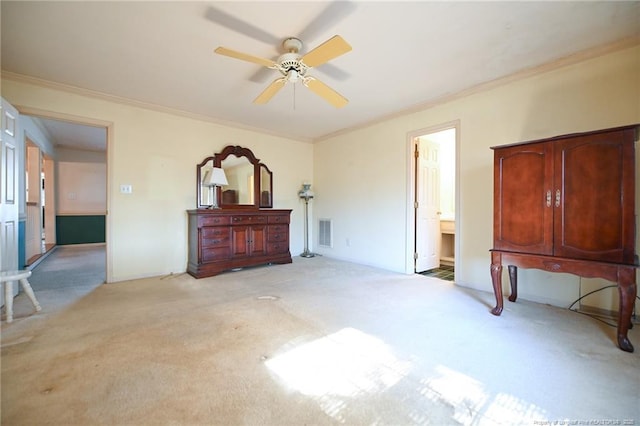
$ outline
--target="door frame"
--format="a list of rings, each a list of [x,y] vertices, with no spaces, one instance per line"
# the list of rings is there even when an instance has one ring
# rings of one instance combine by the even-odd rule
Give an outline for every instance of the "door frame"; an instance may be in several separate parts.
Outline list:
[[[406,195],[407,202],[406,206],[405,271],[406,274],[415,274],[415,267],[414,256],[416,232],[415,219],[416,221],[415,213],[416,173],[414,151],[414,139],[423,135],[437,132],[453,128],[455,128],[455,221],[456,230],[454,240],[454,269],[459,269],[460,253],[460,237],[462,230],[460,222],[460,119],[408,132],[406,140],[407,182],[406,186],[407,190]]]
[[[23,206],[26,217],[27,218],[24,232],[25,250],[25,264],[33,268],[33,263],[29,265],[29,260],[44,255],[42,244],[42,173],[43,165],[42,160],[45,153],[41,147],[33,141],[27,130],[22,125],[23,129],[22,135],[24,138],[24,162],[20,164],[19,174],[24,175],[24,195],[30,194],[30,196],[25,198]],[[32,220],[35,219],[36,230],[29,222],[30,215],[29,213],[30,207],[34,207],[35,214],[31,215]]]
[[[113,122],[96,119],[35,108],[16,105],[16,109],[23,115],[68,122],[75,124],[106,128],[106,176],[106,200],[105,223],[105,263],[106,283],[112,282],[113,271],[112,264],[112,254],[110,249],[111,233],[112,226],[111,221],[110,209],[112,194],[112,186],[109,178],[113,172],[113,149],[111,149],[113,141]],[[21,171],[24,174],[24,165]]]

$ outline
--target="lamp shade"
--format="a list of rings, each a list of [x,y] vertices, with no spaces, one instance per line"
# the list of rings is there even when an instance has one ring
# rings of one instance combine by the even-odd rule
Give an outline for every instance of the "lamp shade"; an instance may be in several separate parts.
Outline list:
[[[203,185],[212,187],[213,186],[217,186],[228,185],[227,179],[223,169],[221,168],[214,167],[209,174],[208,170],[203,181]]]
[[[313,198],[314,194],[312,190],[309,188],[311,188],[311,184],[305,183],[302,188],[298,193],[299,197],[302,198]]]

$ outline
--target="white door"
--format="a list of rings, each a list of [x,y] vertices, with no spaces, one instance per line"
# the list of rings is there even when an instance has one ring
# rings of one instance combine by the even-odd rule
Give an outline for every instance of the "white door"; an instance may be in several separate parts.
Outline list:
[[[4,271],[18,269],[18,243],[19,209],[17,197],[18,193],[18,154],[16,141],[18,124],[18,111],[2,98],[1,102],[0,161],[0,270]],[[0,304],[4,304],[4,291],[0,291]],[[14,286],[14,294],[17,294],[18,286]]]
[[[439,155],[439,144],[422,139],[416,137],[416,150],[417,154],[416,163],[416,239],[415,272],[420,272],[439,267],[440,261],[439,257],[441,236],[440,229],[440,214],[439,210],[440,200],[440,178]]]

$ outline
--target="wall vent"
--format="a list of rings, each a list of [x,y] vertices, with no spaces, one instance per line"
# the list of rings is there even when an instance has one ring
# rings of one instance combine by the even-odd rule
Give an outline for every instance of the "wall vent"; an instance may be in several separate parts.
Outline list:
[[[320,219],[319,222],[319,241],[318,239],[319,246],[327,247],[332,248],[332,221],[329,219]]]

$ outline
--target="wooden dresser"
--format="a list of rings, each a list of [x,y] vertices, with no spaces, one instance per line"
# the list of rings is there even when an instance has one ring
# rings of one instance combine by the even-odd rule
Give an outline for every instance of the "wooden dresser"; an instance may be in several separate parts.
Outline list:
[[[624,351],[633,352],[634,348],[627,336],[637,292],[635,268],[639,265],[635,249],[635,144],[640,126],[634,125],[510,145],[494,147],[494,197],[493,248],[491,252],[491,276],[497,304],[491,313],[499,316],[504,308],[501,279],[503,262],[508,265],[511,288],[510,302],[517,299],[517,267],[542,269],[547,271],[571,273],[583,277],[596,277],[616,282],[619,290],[619,315],[617,327],[618,346]]]
[[[259,209],[198,209],[188,211],[189,242],[188,273],[197,278],[208,277],[229,269],[272,263],[292,263],[289,247],[289,227],[291,210]]]

